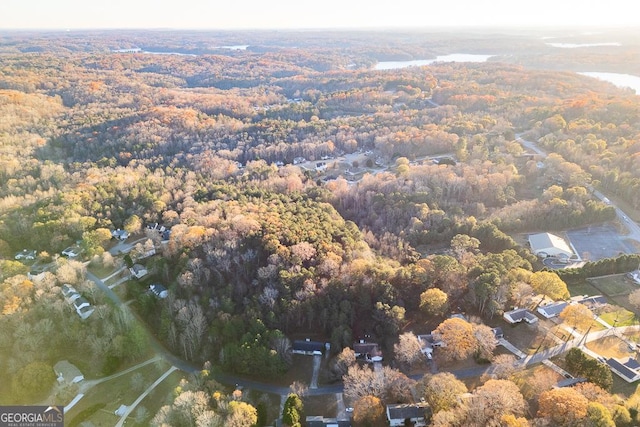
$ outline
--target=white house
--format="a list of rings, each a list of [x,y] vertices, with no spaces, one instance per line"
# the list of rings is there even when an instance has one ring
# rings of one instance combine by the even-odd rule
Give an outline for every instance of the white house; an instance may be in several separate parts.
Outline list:
[[[518,308],[520,309],[515,309],[504,313],[503,316],[504,320],[511,324],[519,323],[523,321],[523,320],[527,323],[531,324],[537,322],[538,318],[531,312],[527,309],[523,308]]]
[[[428,403],[419,403],[415,404],[402,404],[386,405],[386,412],[390,427],[399,426],[405,426],[405,420],[409,420],[413,423],[411,425],[418,427],[427,425],[427,413],[430,409]]]
[[[148,274],[148,271],[145,266],[144,266],[140,264],[135,264],[130,268],[129,269],[131,274],[138,279],[142,278],[143,277]]]
[[[537,310],[541,315],[548,319],[556,317],[567,307],[568,303],[564,301],[558,301],[542,306],[538,306]]]
[[[610,369],[612,371],[629,383],[631,383],[640,380],[640,371],[639,373],[640,366],[635,360],[630,358],[626,363],[622,363],[616,359],[610,358],[606,360],[606,363]]]
[[[544,258],[551,257],[569,258],[575,254],[568,243],[563,239],[550,233],[540,233],[529,236],[529,243],[532,251],[535,255]]]

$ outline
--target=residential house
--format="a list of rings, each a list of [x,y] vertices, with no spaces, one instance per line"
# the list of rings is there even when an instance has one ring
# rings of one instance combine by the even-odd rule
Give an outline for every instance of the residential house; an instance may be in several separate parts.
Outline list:
[[[157,298],[163,299],[168,297],[168,291],[163,285],[155,283],[157,284],[151,284],[149,287],[150,292],[154,294]]]
[[[640,273],[637,269],[626,274],[626,277],[630,279],[636,284],[640,284]]]
[[[519,323],[524,320],[526,323],[531,324],[536,323],[538,320],[537,316],[527,309],[523,308],[519,308],[506,312],[503,315],[504,320],[511,324]]]
[[[84,306],[76,310],[77,314],[84,320],[88,318],[95,310],[93,306]]]
[[[492,330],[496,339],[500,339],[504,338],[504,336],[502,328],[498,327],[494,328],[492,328]]]
[[[326,347],[326,344],[321,342],[315,341],[311,341],[309,338],[304,340],[295,340],[292,344],[292,352],[296,354],[311,355],[322,355]]]
[[[36,250],[23,249],[23,250],[17,253],[14,257],[14,259],[19,260],[33,260],[36,258],[37,254]]]
[[[421,346],[421,352],[426,355],[428,353],[432,353],[434,345],[434,339],[432,335],[433,334],[420,334],[422,335],[417,335],[417,338]]]
[[[585,382],[587,382],[587,380],[588,379],[579,377],[580,378],[565,378],[559,381],[553,388],[559,388],[570,387],[577,384]]]
[[[627,362],[623,363],[613,358],[606,359],[606,363],[612,371],[629,383],[635,382],[640,379],[640,366],[635,359],[630,358]]]
[[[597,308],[607,304],[607,298],[601,295],[597,295],[595,296],[583,296],[575,299],[576,302],[586,305],[590,309]]]
[[[386,408],[387,418],[391,427],[399,426],[412,425],[416,427],[427,426],[427,419],[430,418],[430,409],[427,403],[422,402],[415,404],[401,404],[387,405]],[[411,424],[407,424],[408,420]]]
[[[148,269],[147,271],[146,267],[141,264],[134,264],[129,270],[132,276],[138,279],[142,278],[143,277],[148,274]]]
[[[306,427],[349,427],[352,426],[350,420],[339,420],[335,418],[326,418],[323,416],[306,416]]]
[[[77,311],[85,307],[89,307],[91,305],[89,301],[85,298],[81,296],[80,297],[74,300],[73,300],[72,304],[73,304],[75,310]]]
[[[367,342],[365,340],[361,340],[358,342],[353,344],[353,348],[356,358],[362,358],[368,361],[382,361],[382,354],[377,343]]]
[[[120,241],[125,241],[130,235],[131,234],[127,231],[122,229],[117,229],[111,231],[112,238],[114,238]]]
[[[556,317],[567,307],[568,303],[565,301],[558,301],[542,306],[538,306],[537,310],[542,316],[548,319]]]
[[[74,245],[64,249],[61,253],[61,254],[70,258],[75,258],[79,256],[82,250],[81,249],[78,245]]]
[[[327,163],[325,162],[317,162],[315,167],[316,171],[323,171],[327,169]]]
[[[450,319],[455,318],[457,318],[468,322],[468,320],[467,318],[464,314],[460,313],[454,313],[449,316]]]

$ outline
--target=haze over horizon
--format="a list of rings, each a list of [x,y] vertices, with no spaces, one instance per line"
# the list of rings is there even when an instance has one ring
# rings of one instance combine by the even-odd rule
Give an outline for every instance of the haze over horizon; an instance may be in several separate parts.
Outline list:
[[[625,0],[595,1],[568,0],[564,1],[541,0],[534,4],[525,4],[508,0],[495,0],[490,3],[473,0],[446,2],[398,0],[390,4],[380,4],[362,0],[343,1],[327,0],[320,5],[307,2],[245,0],[219,4],[203,0],[183,0],[179,2],[144,0],[131,1],[113,0],[109,2],[92,0],[3,0],[0,4],[0,29],[141,29],[150,28],[189,29],[334,29],[473,27],[626,27],[640,27],[640,17],[632,3]]]

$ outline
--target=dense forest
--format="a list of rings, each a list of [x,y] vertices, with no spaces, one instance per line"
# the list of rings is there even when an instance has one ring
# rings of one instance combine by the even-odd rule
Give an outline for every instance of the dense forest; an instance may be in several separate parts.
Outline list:
[[[557,52],[533,36],[333,33],[158,33],[104,31],[92,33],[0,33],[0,276],[0,377],[7,378],[35,363],[54,359],[58,351],[52,330],[64,331],[65,346],[90,350],[108,373],[139,354],[146,344],[130,319],[87,283],[85,264],[56,255],[78,241],[90,266],[108,267],[116,262],[106,250],[110,229],[121,228],[150,240],[160,251],[149,263],[154,279],[167,285],[171,296],[160,301],[134,285],[127,289],[137,311],[169,350],[200,367],[207,361],[223,371],[274,378],[288,370],[290,338],[311,333],[330,344],[334,356],[363,336],[372,336],[390,353],[408,322],[438,319],[438,311],[425,310],[424,293],[435,288],[443,292],[450,307],[461,307],[489,319],[516,305],[535,285],[541,262],[510,236],[523,232],[559,230],[614,220],[615,210],[591,195],[594,186],[640,209],[640,132],[638,95],[577,73],[579,66],[606,71],[615,63],[632,73],[640,70],[636,46],[628,35],[616,55],[600,50]],[[89,295],[100,311],[81,326],[66,315],[59,284],[71,282]],[[494,56],[481,63],[443,63],[389,70],[375,70],[379,61],[425,59],[462,50]],[[42,280],[31,280],[28,267],[13,258],[23,248],[37,249],[37,259],[55,266]],[[551,155],[532,155],[516,140],[517,136],[536,142]],[[167,242],[145,226],[157,223],[172,230]],[[89,343],[79,329],[84,326],[96,331]],[[315,169],[316,162],[326,162],[326,170]],[[361,160],[340,161],[353,154]],[[313,166],[300,167],[300,157]]]

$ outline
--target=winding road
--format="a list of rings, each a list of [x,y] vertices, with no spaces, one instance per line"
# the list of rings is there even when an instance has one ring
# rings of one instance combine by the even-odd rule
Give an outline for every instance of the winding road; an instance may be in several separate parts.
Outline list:
[[[640,242],[640,226],[635,222],[621,209],[611,202],[612,201],[601,192],[597,190],[592,186],[587,184],[587,189],[591,191],[594,196],[603,202],[611,206],[615,209],[617,216],[620,221],[627,229],[629,233],[626,237]],[[543,157],[545,157],[549,154],[539,148],[535,142],[523,139],[520,132],[520,134],[516,134],[516,141],[522,144],[523,147]]]
[[[87,270],[86,277],[97,285],[115,305],[128,311],[147,332],[152,346],[158,357],[170,364],[171,368],[150,387],[147,392],[174,371],[179,370],[189,374],[197,373],[200,369],[170,352],[154,335],[143,320],[121,300],[117,294],[99,278]],[[583,347],[586,343],[600,338],[611,333],[624,332],[630,327],[620,327],[616,328],[608,328],[602,331],[596,331],[531,355],[525,355],[507,342],[501,343],[520,358],[515,365],[522,368],[539,363],[545,363],[549,359],[569,350],[574,347]],[[290,388],[246,379],[233,375],[213,370],[212,375],[218,382],[261,392],[285,396],[290,393]],[[619,208],[613,205],[607,197],[599,191],[589,186],[589,190],[602,201],[614,207],[621,222],[629,231],[629,237],[640,242],[640,226],[634,222]],[[343,390],[342,382],[331,385],[318,386],[314,383],[314,387],[310,387],[307,391],[308,395],[313,396],[333,394],[340,397]],[[480,366],[450,371],[459,379],[478,377],[491,370],[490,366]],[[146,239],[142,239],[130,243],[120,242],[110,251],[115,255],[121,255],[130,251],[136,243]],[[536,145],[536,143],[523,139],[519,133],[515,139],[526,148],[542,156],[548,155]],[[137,406],[135,401],[129,408],[127,413],[121,417],[119,425],[123,424],[129,414]],[[422,378],[422,373],[411,377],[416,380]],[[138,400],[142,400],[146,394],[142,393]],[[94,383],[101,381],[97,379]]]

